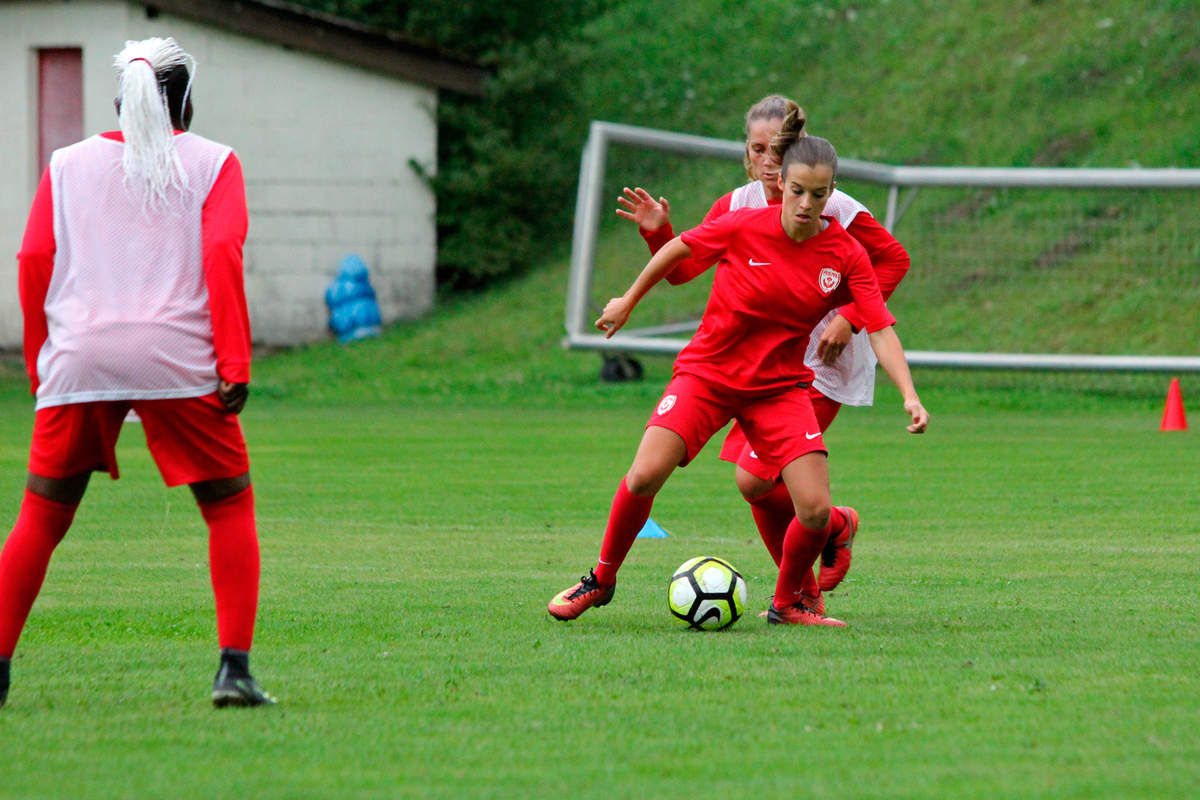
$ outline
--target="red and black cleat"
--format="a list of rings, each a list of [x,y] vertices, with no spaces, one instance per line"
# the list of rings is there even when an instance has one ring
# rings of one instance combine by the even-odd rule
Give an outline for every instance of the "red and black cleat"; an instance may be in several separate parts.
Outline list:
[[[851,507],[838,507],[846,520],[841,529],[833,533],[822,550],[821,563],[818,580],[821,591],[831,591],[839,585],[849,571],[852,555],[852,546],[859,524],[859,514]]]

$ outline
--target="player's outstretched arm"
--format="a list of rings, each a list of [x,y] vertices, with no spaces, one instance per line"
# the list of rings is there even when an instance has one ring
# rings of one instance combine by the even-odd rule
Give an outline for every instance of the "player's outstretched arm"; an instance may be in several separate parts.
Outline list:
[[[679,237],[675,237],[655,253],[631,286],[623,296],[610,299],[601,315],[595,322],[595,328],[606,332],[606,338],[611,338],[625,323],[633,310],[644,295],[681,261],[691,255],[691,250]]]
[[[661,197],[656,201],[647,191],[640,187],[633,189],[624,186],[623,192],[624,196],[618,197],[617,202],[620,207],[615,211],[618,215],[637,224],[640,229],[646,231],[654,231],[670,224],[669,211],[669,203],[665,197]]]
[[[922,404],[916,392],[904,352],[899,339],[892,326],[888,326],[880,330],[869,334],[871,344],[880,364],[901,393],[905,410],[911,417],[913,423],[907,426],[907,430],[912,433],[923,433],[927,428],[930,416]]]

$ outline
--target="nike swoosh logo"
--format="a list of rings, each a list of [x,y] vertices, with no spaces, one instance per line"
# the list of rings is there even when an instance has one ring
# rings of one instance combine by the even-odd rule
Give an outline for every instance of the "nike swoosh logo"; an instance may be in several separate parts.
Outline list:
[[[768,265],[772,262],[763,262],[755,261],[752,257],[748,262],[750,266],[761,266]]]
[[[805,433],[806,439],[811,440],[815,439],[821,436],[821,432],[818,432],[814,434]]]

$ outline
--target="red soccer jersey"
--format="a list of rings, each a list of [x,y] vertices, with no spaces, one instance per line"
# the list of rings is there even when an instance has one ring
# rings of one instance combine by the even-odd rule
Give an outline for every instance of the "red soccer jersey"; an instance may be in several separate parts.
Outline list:
[[[783,229],[778,206],[733,211],[681,234],[694,259],[718,262],[713,288],[697,333],[675,360],[675,374],[689,373],[733,389],[753,392],[778,390],[812,379],[812,370],[803,363],[810,332],[829,310],[854,301],[868,331],[876,331],[896,322],[884,304],[866,251],[833,218],[823,217],[827,228],[803,242],[793,241]]]
[[[850,211],[841,213],[832,213],[852,237],[865,247],[873,267],[884,301],[888,299],[909,270],[910,260],[905,248],[860,203],[836,189],[830,197],[831,204],[842,200],[842,208]],[[683,259],[665,278],[673,286],[686,283],[707,270],[712,265],[693,258]],[[655,253],[675,236],[669,222],[660,228],[650,231],[639,229],[651,252]],[[726,213],[731,209],[734,192],[730,191],[716,200],[701,222],[707,222]],[[862,328],[862,321],[852,305],[838,309],[856,329]],[[779,206],[782,197],[766,200],[769,206]]]
[[[667,281],[674,285],[685,283],[704,272],[711,266],[711,262],[702,262],[692,256],[678,263],[666,277]],[[652,231],[639,230],[653,254],[675,236],[669,222],[661,227]],[[732,190],[716,200],[703,218],[702,223],[718,218],[730,211],[734,192]],[[769,205],[779,206],[781,198],[767,201]]]

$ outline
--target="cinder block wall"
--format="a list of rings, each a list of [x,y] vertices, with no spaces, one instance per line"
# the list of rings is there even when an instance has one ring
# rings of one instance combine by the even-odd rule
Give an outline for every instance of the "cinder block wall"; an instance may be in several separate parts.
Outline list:
[[[358,252],[368,265],[385,322],[420,316],[433,306],[436,245],[434,196],[409,165],[413,159],[431,173],[436,169],[436,90],[222,30],[162,15],[149,20],[142,6],[117,0],[73,0],[68,3],[15,2],[0,5],[0,99],[0,152],[4,153],[5,169],[0,171],[0,346],[16,347],[22,339],[15,256],[36,183],[36,49],[44,47],[83,47],[85,135],[117,128],[112,102],[116,84],[110,61],[126,40],[171,35],[197,59],[193,132],[232,145],[243,163],[251,221],[246,250],[246,283],[255,342],[267,344],[293,344],[326,338],[328,314],[322,297],[343,256]]]

